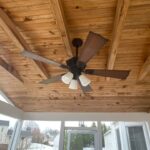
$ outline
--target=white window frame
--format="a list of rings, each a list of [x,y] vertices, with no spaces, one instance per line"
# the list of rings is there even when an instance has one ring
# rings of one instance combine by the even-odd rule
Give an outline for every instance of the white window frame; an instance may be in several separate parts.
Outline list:
[[[94,146],[95,150],[99,150],[100,149],[99,146],[98,142],[100,141],[98,135],[98,128],[96,127],[65,127],[65,130],[71,130],[70,134],[78,133],[79,134],[90,134],[94,135],[94,145],[95,147]],[[68,144],[67,144],[69,147],[70,143],[70,140],[68,140]],[[70,148],[68,147],[68,149],[67,150]]]
[[[120,143],[121,141],[120,145],[121,143],[121,149],[123,149],[122,146],[121,133],[119,127],[118,125],[115,129],[115,138],[117,150],[119,150],[119,146],[117,136],[117,132],[116,134],[117,130],[119,130],[120,138]]]

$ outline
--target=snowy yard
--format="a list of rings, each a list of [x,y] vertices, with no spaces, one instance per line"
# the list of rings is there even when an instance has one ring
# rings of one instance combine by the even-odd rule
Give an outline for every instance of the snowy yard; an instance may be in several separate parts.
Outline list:
[[[26,150],[57,150],[53,147],[41,144],[36,143],[32,143],[28,149]]]

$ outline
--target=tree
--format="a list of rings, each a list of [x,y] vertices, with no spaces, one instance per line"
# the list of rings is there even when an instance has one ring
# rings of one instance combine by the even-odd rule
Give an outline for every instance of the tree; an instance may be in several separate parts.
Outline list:
[[[94,135],[90,134],[84,134],[80,133],[82,134],[76,133],[78,134],[72,133],[70,136],[70,150],[83,150],[84,147],[90,147],[94,145]],[[64,144],[64,150],[67,150],[68,136],[68,131],[65,131]]]

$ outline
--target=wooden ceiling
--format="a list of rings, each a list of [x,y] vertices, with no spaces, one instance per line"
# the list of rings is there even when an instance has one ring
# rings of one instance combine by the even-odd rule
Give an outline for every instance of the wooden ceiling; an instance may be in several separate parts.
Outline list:
[[[44,111],[55,112],[150,112],[150,0],[75,0],[29,0],[25,1],[17,0],[0,0],[0,83],[0,87],[14,103],[18,107],[25,111],[46,112]],[[106,46],[89,62],[87,67],[95,69],[101,68],[114,69],[122,69],[132,70],[127,80],[107,79],[103,77],[88,76],[92,81],[93,92],[85,94],[79,89],[75,91],[69,90],[67,86],[60,82],[47,85],[38,84],[42,79],[65,72],[63,70],[51,65],[42,64],[38,62],[30,60],[21,56],[20,52],[23,50],[28,50],[36,53],[42,56],[53,59],[59,62],[64,62],[75,52],[70,43],[73,38],[78,37],[85,39],[89,31],[93,31],[101,34],[110,40]]]

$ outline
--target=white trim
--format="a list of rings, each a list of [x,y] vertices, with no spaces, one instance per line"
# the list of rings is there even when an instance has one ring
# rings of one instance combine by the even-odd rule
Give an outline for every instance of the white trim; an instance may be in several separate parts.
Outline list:
[[[67,113],[59,112],[61,113],[45,112],[25,112],[23,116],[23,120],[39,120],[46,121],[44,120],[57,121],[133,121],[149,121],[150,115],[149,113]]]
[[[102,129],[101,122],[99,121],[96,123],[98,124],[97,129],[98,129],[97,136],[97,142],[98,140],[97,144],[99,144],[97,146],[98,150],[102,150],[103,146],[102,145]]]
[[[0,94],[8,103],[9,104],[13,106],[15,106],[13,102],[11,102],[13,101],[9,99],[4,92],[0,90]]]
[[[119,122],[119,127],[121,138],[121,142],[122,150],[129,150],[129,143],[128,142],[126,129],[125,122]]]
[[[0,114],[1,114],[15,118],[22,119],[23,114],[24,112],[18,108],[15,107],[11,105],[4,102],[0,101]]]
[[[11,142],[9,146],[8,150],[16,150],[17,148],[17,146],[21,132],[21,130],[23,122],[22,120],[18,120],[16,124],[16,128],[14,132],[13,133],[11,140]]]
[[[83,130],[88,131],[86,130],[90,131],[89,130],[93,131],[97,131],[97,127],[65,127],[65,130],[80,130],[85,131]]]
[[[64,134],[65,129],[64,131],[65,123],[63,122],[61,122],[60,136],[59,141],[59,150],[63,150],[64,148],[64,138],[65,134],[64,136],[65,132]]]

